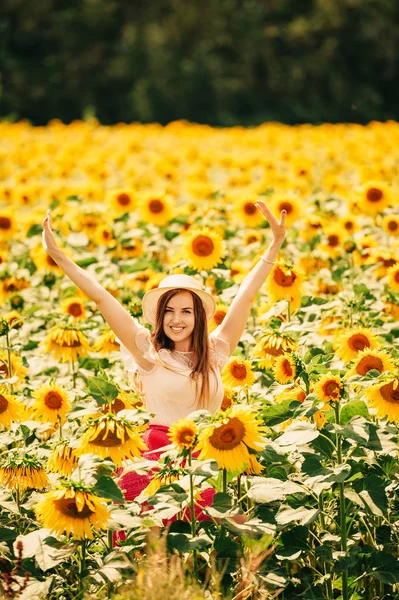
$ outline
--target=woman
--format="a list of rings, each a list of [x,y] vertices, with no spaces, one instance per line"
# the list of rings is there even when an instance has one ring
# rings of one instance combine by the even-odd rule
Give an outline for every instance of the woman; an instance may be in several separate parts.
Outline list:
[[[146,293],[143,299],[143,313],[146,320],[154,326],[152,333],[130,316],[123,306],[89,274],[73,262],[58,246],[51,228],[51,216],[49,210],[43,224],[43,245],[45,250],[70,279],[90,298],[94,301],[120,343],[126,370],[131,374],[132,385],[142,397],[147,411],[155,415],[144,439],[150,451],[144,455],[154,459],[161,453],[153,453],[169,443],[167,432],[169,425],[199,408],[205,408],[214,413],[220,408],[224,393],[220,372],[239,342],[249,316],[252,302],[271,270],[285,236],[285,211],[281,211],[279,222],[262,201],[258,201],[257,206],[269,223],[273,238],[267,250],[243,281],[221,325],[208,337],[207,322],[215,312],[215,300],[211,295],[202,290],[197,280],[190,276],[179,274],[169,276],[162,280],[159,287]],[[148,484],[148,478],[130,473],[121,480],[127,500],[135,498]]]

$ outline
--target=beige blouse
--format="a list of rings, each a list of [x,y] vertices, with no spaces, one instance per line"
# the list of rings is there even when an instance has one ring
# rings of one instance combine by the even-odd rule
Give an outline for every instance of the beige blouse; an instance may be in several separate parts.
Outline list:
[[[196,382],[190,377],[191,369],[189,365],[190,353],[182,353],[164,349],[157,352],[150,339],[150,331],[144,327],[136,323],[140,329],[135,340],[137,346],[143,353],[144,358],[154,365],[149,371],[139,366],[127,348],[117,339],[120,344],[120,349],[125,368],[128,373],[129,381],[137,394],[142,398],[146,410],[155,415],[150,423],[168,426],[178,420],[197,410],[196,401]],[[209,403],[207,409],[214,414],[220,407],[225,393],[220,374],[230,355],[229,343],[218,337],[218,328],[210,334],[210,356],[214,371],[210,376],[210,394]]]

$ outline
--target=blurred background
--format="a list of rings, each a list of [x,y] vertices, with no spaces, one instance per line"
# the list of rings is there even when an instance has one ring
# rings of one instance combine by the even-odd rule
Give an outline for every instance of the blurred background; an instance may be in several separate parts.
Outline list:
[[[2,0],[0,23],[0,51],[1,69],[0,118],[27,119],[38,125],[57,117],[65,122],[95,115],[104,124],[136,121],[166,123],[177,118],[223,126],[250,125],[272,120],[288,123],[359,122],[399,118],[399,0],[196,0],[40,0]]]

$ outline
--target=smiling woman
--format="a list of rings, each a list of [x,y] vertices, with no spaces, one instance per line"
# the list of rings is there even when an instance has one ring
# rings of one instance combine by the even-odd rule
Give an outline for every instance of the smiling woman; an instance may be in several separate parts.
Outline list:
[[[221,406],[224,396],[224,388],[221,373],[244,332],[254,298],[272,269],[285,236],[285,211],[281,211],[280,222],[263,202],[259,200],[252,208],[260,213],[261,219],[268,221],[272,235],[271,244],[243,280],[238,292],[219,325],[209,334],[208,323],[215,314],[216,302],[213,296],[202,287],[201,278],[183,274],[173,274],[164,278],[144,295],[142,305],[144,319],[154,327],[151,332],[128,313],[122,305],[90,275],[78,266],[58,247],[50,225],[50,211],[44,221],[43,246],[54,261],[84,293],[96,303],[120,344],[122,357],[133,387],[144,402],[145,407],[153,416],[149,429],[143,433],[143,440],[150,452],[148,458],[155,459],[153,452],[170,443],[167,433],[171,424],[186,417],[195,410],[202,408],[215,415]],[[211,269],[219,263],[224,253],[221,236],[207,229],[193,231],[187,236],[186,251],[194,269]],[[128,499],[134,499],[148,484],[148,478],[129,473],[120,480]],[[254,381],[250,365],[234,361],[231,372],[240,383]],[[166,198],[148,198],[144,206],[158,216],[168,208]],[[95,429],[88,441],[98,444],[100,432]],[[113,429],[109,442],[116,443]],[[298,276],[291,270],[287,276],[291,278]],[[212,502],[212,493],[206,501]],[[123,460],[126,453],[118,457]],[[106,443],[100,439],[102,447]]]

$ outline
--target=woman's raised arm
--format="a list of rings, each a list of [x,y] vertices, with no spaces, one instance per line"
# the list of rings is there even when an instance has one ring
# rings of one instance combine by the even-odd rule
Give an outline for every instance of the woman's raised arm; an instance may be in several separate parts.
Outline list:
[[[219,337],[229,343],[230,347],[230,352],[233,352],[239,341],[245,328],[250,312],[251,306],[256,294],[264,283],[272,268],[285,237],[286,231],[285,225],[286,213],[282,210],[279,222],[263,201],[258,201],[256,204],[269,223],[273,234],[273,239],[265,253],[258,262],[251,270],[240,285],[239,290],[227,312],[219,330]]]
[[[51,228],[51,214],[49,209],[47,215],[43,222],[42,243],[45,250],[49,255],[78,288],[84,292],[89,298],[93,300],[109,325],[115,334],[128,349],[132,354],[139,365],[146,369],[150,369],[153,365],[143,357],[143,353],[137,346],[135,342],[136,335],[139,329],[134,320],[120,303],[86,271],[74,263],[61,249],[57,244],[54,234]]]

